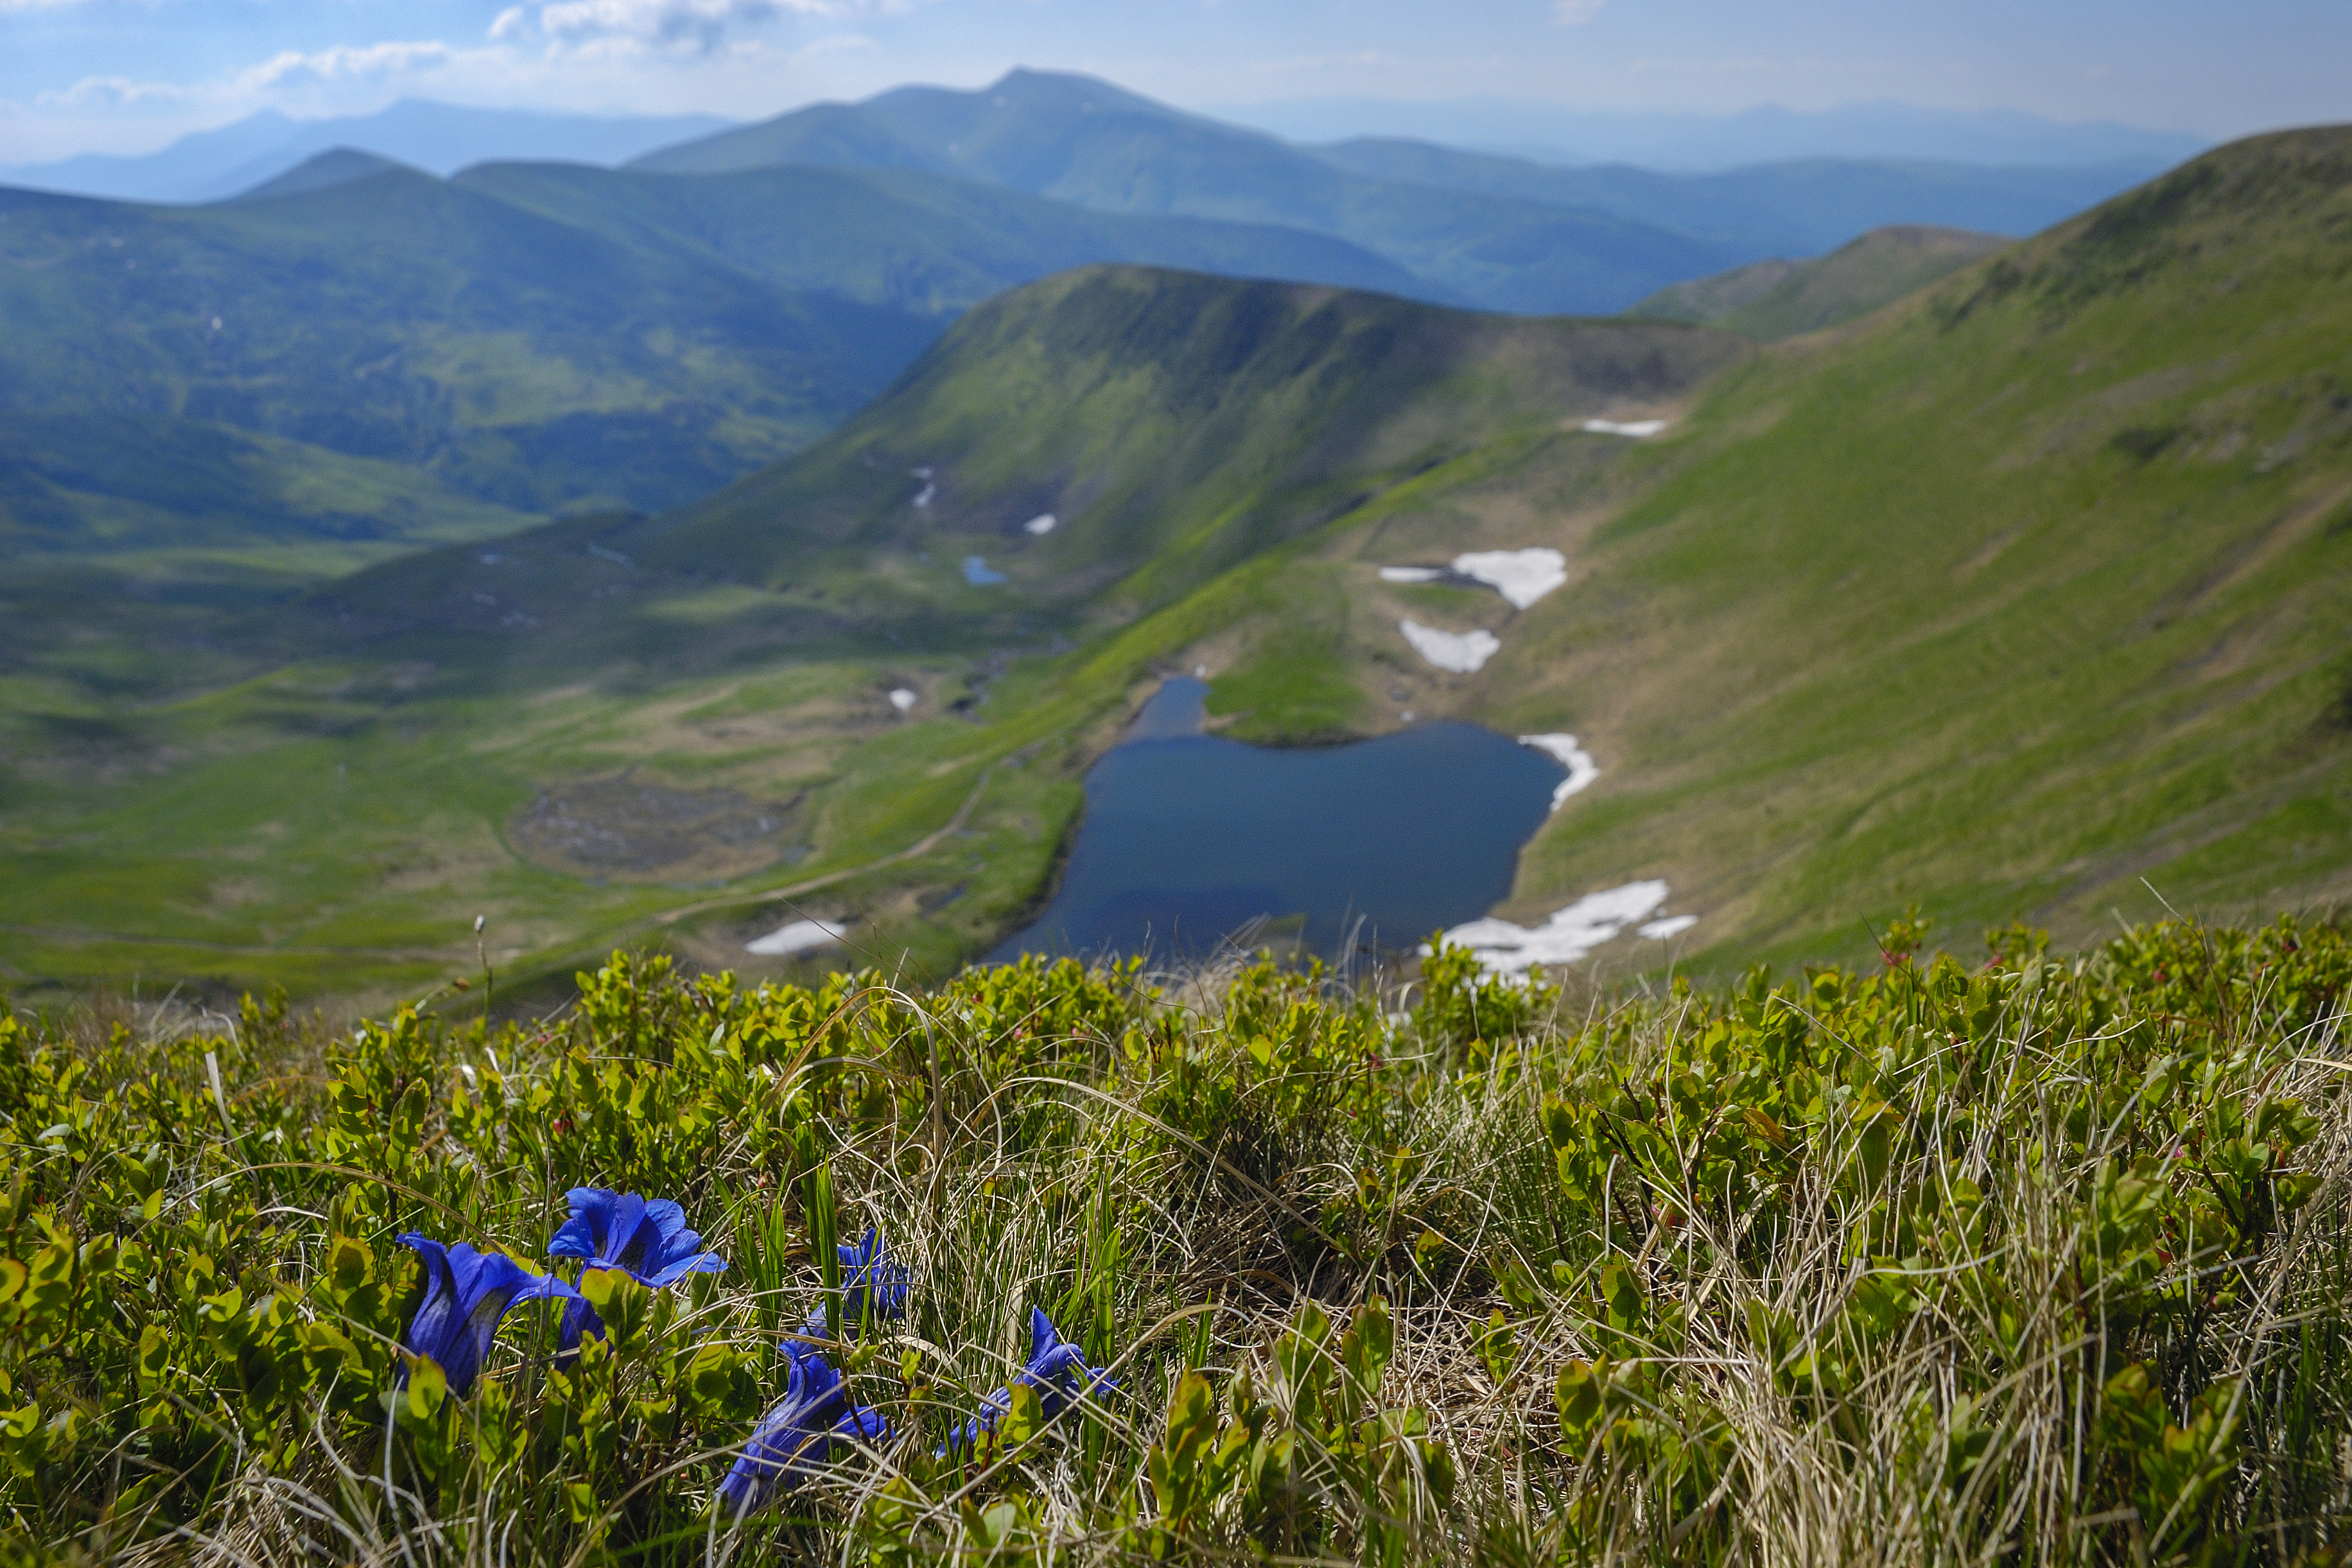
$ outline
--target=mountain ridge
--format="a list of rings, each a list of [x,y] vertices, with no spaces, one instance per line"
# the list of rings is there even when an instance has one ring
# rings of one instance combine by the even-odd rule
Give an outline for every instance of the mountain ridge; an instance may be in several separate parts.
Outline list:
[[[1768,341],[1836,326],[1887,306],[2013,243],[2004,237],[1921,226],[1893,226],[1865,234],[1827,256],[1801,263],[1773,260],[1669,288],[1633,306],[1628,316],[1715,325]]]
[[[1667,174],[1624,167],[1570,169],[1391,139],[1312,148],[1174,109],[1088,77],[1017,69],[980,90],[904,87],[854,104],[820,104],[640,156],[632,168],[704,174],[787,163],[918,168],[1109,211],[1181,214],[1316,229],[1379,253],[1421,278],[1425,297],[1526,313],[1610,313],[1666,285],[1776,254],[1815,255],[1891,221],[2026,231],[2041,228],[2157,171],[2147,162],[2102,169],[1984,168],[1918,163],[1803,161],[1707,175]]]

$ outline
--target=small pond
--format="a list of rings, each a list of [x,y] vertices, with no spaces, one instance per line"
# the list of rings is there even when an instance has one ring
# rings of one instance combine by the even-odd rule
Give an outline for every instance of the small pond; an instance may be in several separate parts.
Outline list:
[[[1369,742],[1328,748],[1266,749],[1201,734],[1204,684],[1183,678],[1168,681],[1143,710],[1127,739],[1088,771],[1085,815],[1059,889],[1037,921],[991,954],[1003,963],[1023,952],[1199,954],[1251,921],[1270,917],[1316,952],[1332,955],[1349,938],[1394,949],[1481,915],[1509,893],[1520,847],[1544,821],[1565,770],[1549,757],[1476,725],[1435,721]]]

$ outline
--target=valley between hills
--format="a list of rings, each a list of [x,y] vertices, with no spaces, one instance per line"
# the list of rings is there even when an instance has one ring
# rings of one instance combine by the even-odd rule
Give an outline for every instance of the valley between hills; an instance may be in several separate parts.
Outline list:
[[[50,556],[15,580],[0,715],[0,973],[20,989],[117,976],[385,998],[472,969],[478,912],[500,987],[528,993],[624,942],[656,942],[708,966],[760,971],[743,942],[796,914],[850,923],[858,959],[934,976],[993,943],[1043,897],[1081,806],[1080,776],[1166,673],[1204,668],[1219,731],[1265,744],[1330,743],[1444,715],[1516,733],[1572,734],[1599,771],[1528,845],[1504,919],[1532,926],[1591,893],[1656,879],[1690,924],[1671,956],[1701,973],[1857,952],[1913,903],[1958,935],[2021,917],[2071,940],[2174,906],[2218,916],[2326,903],[2352,891],[2352,133],[2329,129],[2235,143],[2015,246],[1905,239],[1616,318],[1500,317],[1362,289],[1120,263],[1055,271],[912,331],[907,368],[808,379],[810,403],[709,437],[798,449],[698,499],[615,495],[538,525],[495,475],[530,467],[514,450],[363,469],[393,515],[404,484],[469,485],[467,518],[299,546],[336,567],[300,578],[226,525],[197,574]],[[1382,576],[1479,551],[1559,551],[1567,581],[1523,607],[1475,581]],[[612,184],[497,171],[499,223],[593,203]],[[1438,668],[1400,634],[1402,622],[1495,645],[1476,668]],[[614,364],[612,378],[738,374],[682,342],[667,360]],[[135,505],[107,501],[135,559],[164,550]],[[613,289],[639,290],[648,249],[613,240]],[[1594,953],[1621,973],[1666,960],[1630,937]],[[123,463],[170,456],[122,417]],[[338,188],[381,211],[401,175]],[[822,343],[847,304],[794,316]],[[518,358],[501,396],[552,384]],[[92,486],[58,485],[54,503],[89,516]]]

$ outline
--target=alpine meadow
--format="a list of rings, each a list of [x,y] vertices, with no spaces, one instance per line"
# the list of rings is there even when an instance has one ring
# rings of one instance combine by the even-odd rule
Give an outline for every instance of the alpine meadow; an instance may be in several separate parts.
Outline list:
[[[2352,127],[2254,134],[2179,163],[1952,163],[1846,156],[1666,171],[1388,135],[1291,142],[1074,75],[1021,68],[976,91],[909,87],[746,123],[400,105],[326,123],[261,113],[150,155],[18,164],[57,188],[0,194],[0,1562],[243,1568],[716,1568],[719,1563],[2324,1566],[2352,1542]],[[1167,784],[1274,755],[1323,759],[1284,816],[1186,817]],[[1150,942],[1084,946],[1040,918],[1096,882]],[[627,8],[533,5],[490,25],[563,52]],[[717,71],[727,28],[817,22],[686,8],[661,44]],[[1519,794],[1487,884],[1427,850]],[[1385,929],[1376,892],[1402,879],[1461,906],[1433,929]],[[1282,889],[1349,823],[1328,910]],[[578,153],[409,161],[489,134]]]

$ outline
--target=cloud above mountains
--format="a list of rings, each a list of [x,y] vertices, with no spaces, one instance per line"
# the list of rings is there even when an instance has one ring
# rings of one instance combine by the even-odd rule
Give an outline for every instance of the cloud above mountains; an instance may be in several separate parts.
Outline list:
[[[731,31],[774,23],[788,16],[838,20],[876,7],[848,0],[555,0],[534,7],[517,4],[499,13],[488,32],[493,40],[521,40],[536,33],[557,49],[598,40],[621,39],[655,47],[685,47],[707,53],[719,49]]]
[[[383,83],[449,65],[463,58],[465,52],[437,39],[332,46],[315,51],[284,50],[227,75],[189,82],[142,81],[122,75],[88,76],[64,89],[40,94],[35,101],[50,107],[76,108],[95,104],[133,105],[144,102],[242,102],[266,95],[273,89],[352,83]]]

